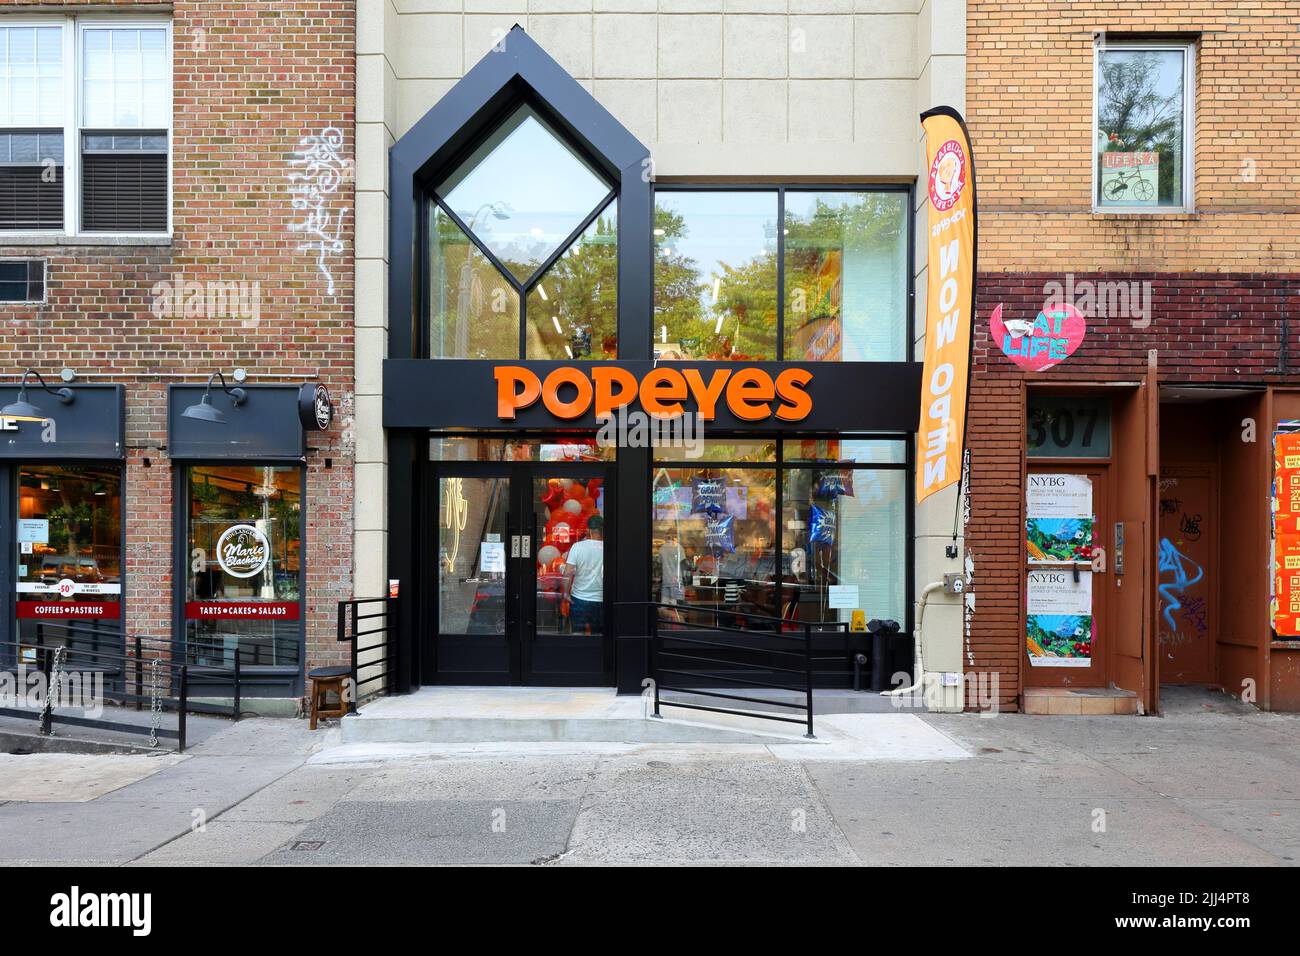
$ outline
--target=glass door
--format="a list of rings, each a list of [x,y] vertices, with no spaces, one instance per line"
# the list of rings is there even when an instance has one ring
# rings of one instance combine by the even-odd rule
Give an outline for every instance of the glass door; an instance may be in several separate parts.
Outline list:
[[[534,465],[520,489],[525,497],[520,510],[530,521],[524,530],[524,548],[532,557],[525,556],[522,615],[526,683],[575,686],[608,684],[610,595],[613,589],[610,568],[613,552],[608,540],[607,507],[607,479],[604,466]]]
[[[550,686],[602,686],[612,681],[612,656],[609,630],[612,543],[605,517],[610,503],[605,464],[585,463],[441,463],[436,474],[437,497],[433,555],[434,607],[422,657],[423,682],[449,684],[534,684]]]
[[[495,684],[516,682],[519,672],[517,641],[511,639],[518,620],[512,606],[519,598],[509,553],[510,541],[511,474],[507,469],[463,466],[442,470],[437,477],[437,507],[434,548],[435,620],[434,646],[425,655],[425,681],[451,684],[482,683]]]

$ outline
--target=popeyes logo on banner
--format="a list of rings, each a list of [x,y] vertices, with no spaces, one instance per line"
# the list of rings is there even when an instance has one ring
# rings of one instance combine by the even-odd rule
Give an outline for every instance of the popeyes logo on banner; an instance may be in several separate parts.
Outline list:
[[[222,533],[217,544],[217,558],[222,571],[234,577],[243,579],[254,577],[262,572],[270,559],[270,545],[265,535],[253,525],[241,524],[232,526]]]
[[[596,366],[587,371],[565,366],[553,370],[543,378],[525,366],[508,365],[495,367],[498,418],[513,421],[517,411],[541,401],[550,414],[562,419],[577,419],[592,411],[599,420],[636,401],[649,416],[666,420],[686,414],[685,402],[692,399],[702,420],[714,420],[719,402],[724,401],[731,414],[743,421],[759,421],[772,417],[791,422],[804,420],[812,411],[812,400],[806,390],[813,373],[799,368],[786,369],[774,375],[758,367],[722,368],[707,373],[697,368],[654,367],[639,380],[631,371],[615,366]]]
[[[967,180],[967,165],[965,155],[960,143],[953,139],[947,141],[940,146],[931,165],[929,177],[929,194],[931,202],[936,210],[944,212],[957,203]]]

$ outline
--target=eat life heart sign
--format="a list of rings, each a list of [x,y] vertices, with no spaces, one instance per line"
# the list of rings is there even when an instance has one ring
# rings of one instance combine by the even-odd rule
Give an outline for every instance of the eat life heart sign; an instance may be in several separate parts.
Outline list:
[[[1002,318],[1003,305],[997,305],[989,317],[989,329],[992,338],[1004,355],[1022,369],[1035,372],[1047,370],[1063,361],[1076,351],[1083,341],[1086,333],[1086,320],[1072,303],[1054,303],[1041,310],[1033,322],[1010,319],[1004,322]]]

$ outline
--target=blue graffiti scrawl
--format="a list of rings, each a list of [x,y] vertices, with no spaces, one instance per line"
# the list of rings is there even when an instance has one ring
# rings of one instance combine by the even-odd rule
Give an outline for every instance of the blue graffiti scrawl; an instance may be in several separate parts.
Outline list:
[[[1172,614],[1183,606],[1179,599],[1188,588],[1200,581],[1204,574],[1203,569],[1189,557],[1181,553],[1168,538],[1162,538],[1159,545],[1158,556],[1158,569],[1162,582],[1157,586],[1162,599],[1162,616],[1172,632],[1176,632],[1178,627]],[[1172,575],[1172,580],[1164,581],[1166,573]]]

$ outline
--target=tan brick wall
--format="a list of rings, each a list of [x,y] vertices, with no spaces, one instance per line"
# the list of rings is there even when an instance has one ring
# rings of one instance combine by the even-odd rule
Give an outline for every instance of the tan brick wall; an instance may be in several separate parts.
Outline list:
[[[1196,0],[1174,4],[1135,0],[969,0],[967,30],[967,117],[975,146],[980,192],[980,267],[982,271],[1115,270],[1287,272],[1300,267],[1300,127],[1295,103],[1300,96],[1300,6],[1293,0],[1261,0],[1242,4]],[[1194,210],[1193,214],[1097,215],[1091,212],[1092,160],[1093,43],[1097,30],[1108,34],[1197,33],[1194,153]]]
[[[327,432],[309,434],[306,525],[308,663],[336,659],[347,650],[334,639],[335,600],[352,594],[353,193],[354,87],[354,0],[279,0],[275,3],[179,0],[173,4],[173,235],[169,244],[19,246],[0,237],[0,255],[47,259],[47,302],[41,305],[0,305],[0,375],[8,377],[31,365],[56,378],[61,367],[72,367],[83,381],[124,383],[127,403],[126,542],[126,629],[128,636],[167,641],[172,635],[172,467],[167,455],[166,396],[168,383],[202,380],[212,371],[245,367],[251,383],[297,382],[319,377],[336,400],[335,425]],[[315,252],[292,226],[306,214],[293,206],[291,160],[306,138],[331,127],[341,132],[345,180],[331,199],[331,212],[341,214],[342,249],[329,252],[326,262],[336,284],[331,294]],[[240,315],[156,315],[152,290],[159,282],[259,283],[261,315],[253,322]],[[165,5],[99,2],[57,9],[58,14],[91,10],[99,19],[119,13],[167,13]],[[7,0],[0,14],[31,14],[32,3]]]

